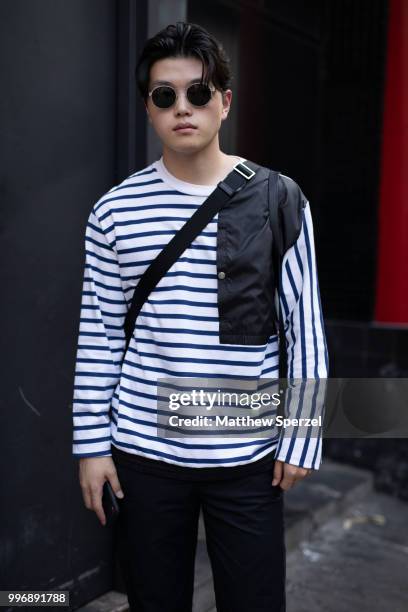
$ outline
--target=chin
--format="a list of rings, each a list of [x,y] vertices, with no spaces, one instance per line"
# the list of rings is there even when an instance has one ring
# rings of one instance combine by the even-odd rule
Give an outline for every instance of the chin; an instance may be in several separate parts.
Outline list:
[[[168,149],[178,153],[187,153],[185,154],[191,153],[195,153],[205,148],[205,145],[194,143],[179,143],[175,146],[174,143],[167,144],[166,142],[166,146]]]

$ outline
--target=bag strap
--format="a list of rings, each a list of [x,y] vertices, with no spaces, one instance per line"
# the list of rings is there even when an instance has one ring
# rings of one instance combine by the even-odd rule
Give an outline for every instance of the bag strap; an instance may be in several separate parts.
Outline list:
[[[173,264],[219,211],[238,191],[242,190],[245,186],[255,175],[261,166],[249,160],[236,164],[231,172],[221,181],[213,191],[175,235],[144,272],[135,289],[131,304],[126,316],[124,326],[126,338],[126,351],[134,331],[136,319],[143,305],[151,292]]]
[[[269,177],[269,206],[270,220],[272,231],[272,251],[274,276],[277,280],[278,296],[278,318],[276,326],[278,331],[279,355],[279,378],[283,380],[282,385],[287,378],[287,350],[280,295],[282,295],[282,279],[281,279],[283,255],[283,247],[282,226],[280,217],[281,213],[279,202],[279,172],[270,170]]]

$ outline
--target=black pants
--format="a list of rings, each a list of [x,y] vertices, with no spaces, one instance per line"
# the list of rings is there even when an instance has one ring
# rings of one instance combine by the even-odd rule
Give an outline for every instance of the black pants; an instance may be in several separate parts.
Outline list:
[[[219,481],[180,480],[138,472],[131,467],[117,463],[116,467],[125,497],[119,501],[121,509],[119,523],[119,556],[131,612],[191,612],[194,584],[194,565],[197,542],[199,512],[202,505],[206,536],[206,543],[213,574],[217,612],[285,612],[286,553],[284,540],[283,491],[279,486],[271,487],[273,467],[261,473]]]

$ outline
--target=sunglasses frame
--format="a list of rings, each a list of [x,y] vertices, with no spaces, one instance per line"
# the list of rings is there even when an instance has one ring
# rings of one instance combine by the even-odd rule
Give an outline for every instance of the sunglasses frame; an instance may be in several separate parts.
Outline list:
[[[200,83],[200,80],[195,83],[190,83],[187,87],[181,88],[184,92],[189,103],[196,108],[203,108],[208,105],[211,100],[216,89],[214,86],[207,85]],[[211,91],[211,96],[207,103],[200,105],[196,105],[191,102],[188,97],[187,92],[189,88],[197,84],[201,84],[207,87]],[[155,90],[161,87],[166,87],[172,89],[175,95],[175,100],[171,105],[167,107],[163,107],[157,106],[154,102],[152,98],[152,102],[156,108],[163,110],[167,110],[173,107],[177,101],[178,97],[178,93],[177,89],[170,85],[160,84],[162,85],[158,85],[148,92],[148,97],[152,97],[152,95]]]

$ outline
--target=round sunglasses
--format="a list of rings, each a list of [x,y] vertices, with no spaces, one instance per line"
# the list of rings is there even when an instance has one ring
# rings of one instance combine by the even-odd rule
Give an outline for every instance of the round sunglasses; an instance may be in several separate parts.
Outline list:
[[[193,106],[199,107],[203,107],[210,101],[212,96],[216,89],[205,84],[195,83],[186,88],[185,92],[188,100]],[[170,108],[176,101],[178,96],[176,91],[172,86],[166,85],[159,85],[149,92],[147,96],[151,97],[153,104],[159,108],[164,109]]]

